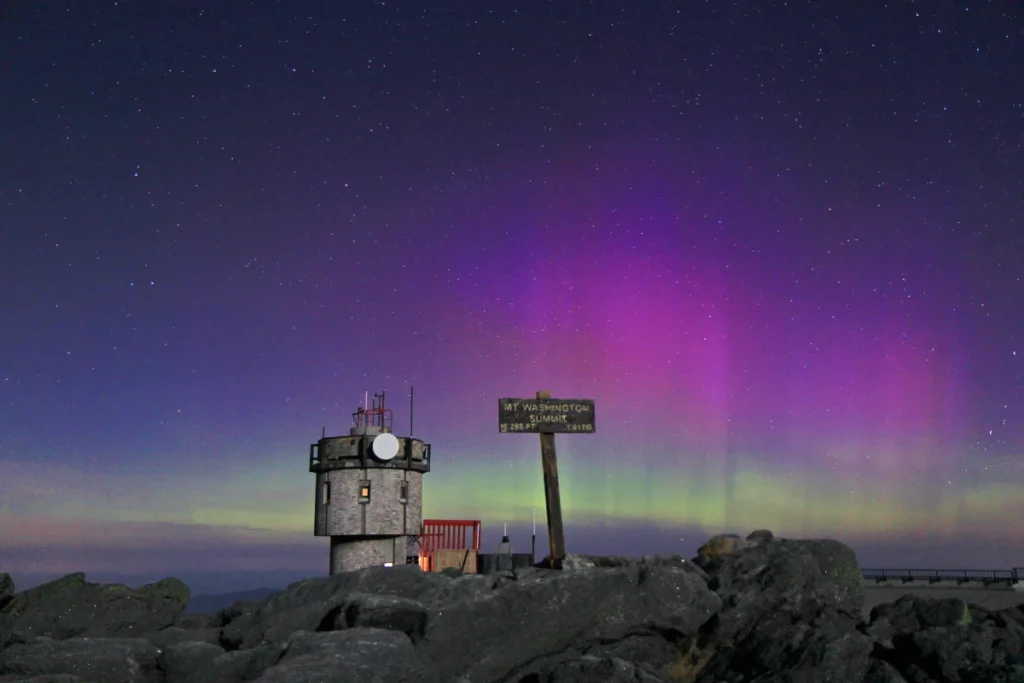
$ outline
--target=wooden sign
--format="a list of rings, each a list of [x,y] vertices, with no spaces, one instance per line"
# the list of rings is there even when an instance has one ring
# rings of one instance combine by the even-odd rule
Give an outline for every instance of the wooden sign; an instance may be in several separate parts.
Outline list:
[[[499,403],[499,432],[504,433],[579,433],[590,434],[595,432],[595,408],[593,399],[562,399],[540,398],[532,399],[510,398],[500,398]]]
[[[540,440],[550,552],[549,558],[551,569],[561,569],[565,553],[565,548],[554,437],[556,433],[595,433],[594,401],[590,399],[551,399],[549,391],[538,391],[535,399],[519,399],[505,398],[499,399],[499,432],[504,433],[539,433]]]

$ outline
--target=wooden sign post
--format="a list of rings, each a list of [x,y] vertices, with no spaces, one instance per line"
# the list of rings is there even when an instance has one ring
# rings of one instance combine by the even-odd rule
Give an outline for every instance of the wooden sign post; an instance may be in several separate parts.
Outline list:
[[[549,556],[551,568],[561,570],[565,549],[554,433],[595,433],[594,401],[590,399],[551,399],[549,391],[538,391],[534,400],[499,398],[499,432],[504,433],[539,433],[540,440],[550,552]]]

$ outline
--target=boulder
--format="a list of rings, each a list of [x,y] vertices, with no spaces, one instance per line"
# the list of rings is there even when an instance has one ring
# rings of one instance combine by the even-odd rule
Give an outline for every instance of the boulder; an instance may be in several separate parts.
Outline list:
[[[217,658],[224,654],[224,650],[219,646],[199,641],[180,641],[161,650],[157,663],[159,668],[167,680],[178,681],[184,681],[204,670],[209,669]]]
[[[13,598],[15,591],[15,585],[11,576],[6,573],[0,573],[0,610]]]
[[[502,681],[513,675],[537,673],[561,657],[581,656],[586,648],[595,643],[611,643],[634,635],[655,634],[674,644],[693,633],[721,607],[721,601],[709,588],[701,576],[685,566],[637,565],[530,573],[485,595],[432,606],[425,636],[420,648],[437,666],[445,681],[461,675],[472,681]]]
[[[18,675],[26,677],[60,674],[76,676],[82,679],[99,683],[158,683],[161,679],[157,665],[159,652],[155,646],[142,638],[97,638],[75,637],[63,640],[56,640],[46,637],[37,637],[26,643],[20,643],[9,646],[0,652],[0,675]]]
[[[165,649],[173,645],[184,642],[200,642],[220,646],[220,640],[221,628],[209,628],[187,629],[176,626],[172,626],[153,633],[141,635],[160,649]]]
[[[1012,634],[1024,641],[1024,608],[1020,607],[1012,607],[1006,609],[1000,610],[991,614],[992,619],[996,626],[1006,630],[1008,634]]]
[[[276,664],[281,659],[282,651],[280,647],[267,644],[263,644],[250,649],[226,652],[215,657],[201,668],[190,673],[181,678],[165,677],[165,683],[241,683],[255,680],[265,671]]]
[[[255,683],[306,683],[310,681],[321,683],[442,683],[436,671],[415,648],[411,640],[402,633],[383,629],[357,627],[341,631],[318,633],[297,632],[290,638],[280,661],[268,669],[257,679]]]
[[[428,619],[427,609],[419,602],[399,597],[362,594],[354,594],[349,596],[345,604],[329,613],[318,630],[327,631],[361,627],[370,628],[387,629],[403,633],[415,644],[422,640]]]
[[[222,615],[228,610],[223,610],[219,612],[211,614],[204,613],[200,614],[187,614],[183,613],[176,617],[172,626],[186,630],[207,629],[212,628],[219,629],[226,623]],[[241,614],[243,610],[238,610],[237,614]],[[231,606],[233,607],[239,603]]]
[[[583,648],[583,656],[604,660],[621,660],[633,662],[642,662],[649,670],[659,672],[669,672],[675,669],[681,660],[681,641],[677,638],[666,638],[664,634],[650,632],[627,636],[619,640],[608,642],[599,642]]]
[[[219,614],[224,624],[220,641],[227,650],[249,648],[265,640],[281,644],[295,631],[317,631],[328,615],[345,603],[349,595],[355,593],[386,595],[413,600],[435,594],[453,579],[437,573],[422,572],[416,565],[402,565],[398,567],[372,567],[328,577],[309,579],[292,584],[288,588],[257,603],[240,603]]]
[[[11,616],[0,611],[0,652],[9,645],[18,642],[22,642],[22,639],[16,635],[13,630],[15,619]]]
[[[903,677],[897,669],[887,662],[873,658],[862,683],[908,683],[907,679]]]
[[[710,585],[726,605],[702,630],[697,645],[697,658],[706,660],[699,670],[713,680],[746,680],[784,670],[807,680],[861,681],[866,676],[874,643],[857,629],[864,598],[862,580],[853,550],[832,540],[796,541],[773,539],[769,542],[741,541],[738,536],[728,536],[702,547],[729,551],[704,553],[694,560],[708,571]]]
[[[6,676],[0,675],[0,683],[96,683],[77,676],[66,674],[50,675],[30,676],[28,677],[15,675],[11,676]]]
[[[0,578],[0,683],[298,683],[306,681],[415,681],[445,683],[570,683],[594,680],[653,683],[955,683],[1024,683],[1024,610],[1016,608],[994,612],[960,601],[906,597],[876,608],[864,620],[862,581],[853,550],[833,540],[783,540],[761,529],[746,536],[724,535],[712,538],[692,561],[673,554],[638,558],[568,555],[561,572],[532,566],[487,575],[421,572],[416,566],[382,567],[301,581],[262,600],[236,603],[213,614],[183,615],[188,589],[172,578],[133,591],[123,586],[90,584],[78,573],[18,594]]]
[[[967,604],[957,599],[926,599],[914,596],[903,596],[894,603],[877,606],[871,611],[870,622],[861,629],[873,638],[876,645],[875,656],[895,668],[909,681],[973,681],[989,683],[1000,681],[1024,681],[1024,629],[1018,619],[1024,615],[1018,607],[993,613],[979,606]]]
[[[597,556],[589,555],[567,554],[562,561],[562,569],[567,570],[586,569],[596,567],[618,567],[625,566],[630,564],[630,558],[615,556]]]
[[[698,555],[693,561],[703,568],[707,567],[717,558],[724,555],[732,554],[757,544],[752,541],[743,539],[735,534],[721,534],[713,537],[698,549]]]
[[[644,565],[651,566],[682,566],[688,561],[682,555],[668,554],[660,554],[633,558],[618,556],[606,556],[567,554],[562,563],[562,570],[584,569],[597,567],[604,568]],[[696,568],[691,564],[691,569]]]
[[[591,656],[584,656],[579,658],[562,662],[551,668],[550,672],[536,678],[539,683],[591,683],[595,681],[606,683],[667,683],[668,679],[662,677],[643,667],[629,661],[617,658],[602,658]]]
[[[9,618],[12,635],[23,641],[34,637],[43,636],[60,640],[76,637],[111,638],[133,637],[159,630],[172,624],[177,616],[183,611],[188,599],[189,590],[181,581],[171,578],[133,590],[119,584],[99,584],[86,582],[84,573],[74,573],[14,595],[0,611]]]
[[[973,620],[968,604],[958,599],[951,598],[939,599],[923,599],[917,596],[907,595],[899,598],[893,603],[879,605],[872,609],[870,615],[870,624],[864,631],[885,647],[893,647],[892,636],[901,633],[912,633],[927,628],[970,625]]]

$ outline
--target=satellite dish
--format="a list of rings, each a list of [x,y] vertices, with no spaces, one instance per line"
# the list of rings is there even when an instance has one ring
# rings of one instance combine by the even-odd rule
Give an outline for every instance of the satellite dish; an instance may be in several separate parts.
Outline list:
[[[376,436],[371,445],[374,456],[379,460],[388,461],[394,458],[397,454],[399,450],[399,441],[393,434],[384,432]]]

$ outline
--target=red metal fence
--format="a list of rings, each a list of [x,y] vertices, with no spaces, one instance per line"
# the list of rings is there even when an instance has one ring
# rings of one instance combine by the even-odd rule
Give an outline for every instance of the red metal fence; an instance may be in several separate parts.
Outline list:
[[[425,571],[431,571],[433,551],[441,549],[465,549],[479,551],[481,546],[482,530],[480,520],[451,520],[427,519],[422,521],[421,532],[417,539],[420,545],[419,566]]]

